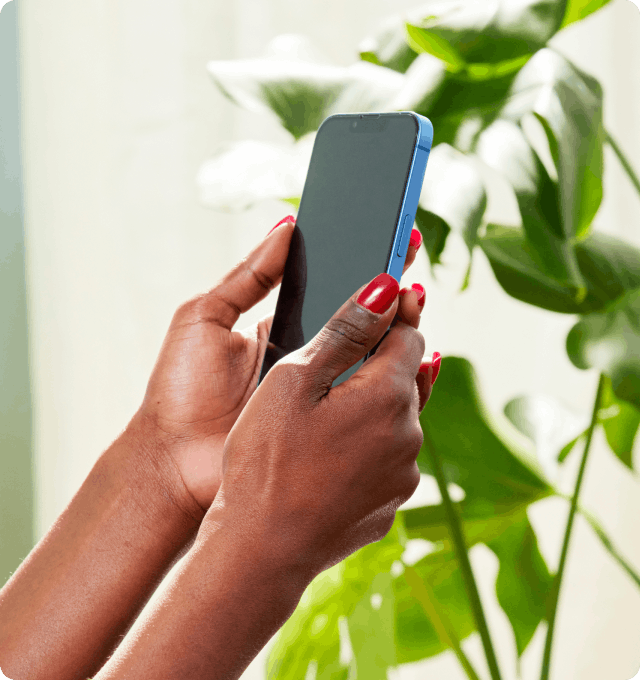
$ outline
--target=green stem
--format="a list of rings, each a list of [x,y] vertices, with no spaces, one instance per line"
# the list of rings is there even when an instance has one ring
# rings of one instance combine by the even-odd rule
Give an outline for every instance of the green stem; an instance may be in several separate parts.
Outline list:
[[[640,193],[640,179],[618,145],[608,132],[605,130],[606,141],[611,147],[617,156],[621,164],[625,170],[639,195]]]
[[[549,619],[542,664],[540,680],[548,680],[549,676],[553,637],[561,584],[566,562],[573,523],[578,506],[578,501],[594,430],[598,422],[598,417],[604,382],[604,375],[600,374],[599,380],[593,407],[591,422],[587,431],[585,446],[571,502],[558,569],[550,596]]]
[[[480,680],[479,677],[468,658],[465,654],[453,629],[446,617],[439,610],[435,596],[427,579],[421,579],[416,570],[410,566],[405,566],[405,578],[415,598],[420,602],[426,615],[432,623],[441,642],[451,648],[470,680]]]
[[[478,590],[470,562],[461,522],[447,489],[446,481],[439,455],[434,446],[429,446],[433,467],[434,474],[443,500],[443,504],[446,513],[451,537],[462,574],[476,626],[480,635],[490,673],[492,680],[501,680],[501,677]],[[426,440],[428,434],[424,432]]]

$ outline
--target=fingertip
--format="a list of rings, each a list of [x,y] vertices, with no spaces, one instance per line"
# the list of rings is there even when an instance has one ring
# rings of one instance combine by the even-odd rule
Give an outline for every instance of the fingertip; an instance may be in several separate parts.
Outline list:
[[[285,217],[276,224],[267,234],[268,237],[271,233],[272,233],[279,227],[287,223],[291,223],[295,225],[296,221],[296,217],[292,215],[288,215]]]

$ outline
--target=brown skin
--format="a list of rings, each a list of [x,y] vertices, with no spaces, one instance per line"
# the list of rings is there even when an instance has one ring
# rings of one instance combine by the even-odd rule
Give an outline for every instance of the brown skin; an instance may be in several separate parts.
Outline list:
[[[330,513],[326,514],[327,531],[341,537],[339,549],[329,541],[317,552],[318,535],[310,534],[311,521],[304,522],[306,530],[273,554],[277,529],[290,515],[279,513],[266,489],[288,483],[269,476],[274,469],[285,470],[284,457],[293,444],[282,439],[282,428],[270,422],[258,432],[251,430],[251,418],[239,419],[245,405],[273,417],[276,400],[287,417],[300,417],[284,394],[291,390],[291,375],[271,371],[257,395],[271,393],[271,400],[252,400],[272,320],[269,316],[242,333],[231,329],[240,314],[253,306],[280,282],[293,226],[287,222],[268,236],[210,292],[186,303],[176,312],[150,381],[144,402],[125,431],[101,457],[65,511],[0,592],[0,668],[12,680],[73,679],[91,677],[104,665],[167,570],[192,542],[208,507],[213,504],[171,590],[175,596],[169,605],[166,596],[152,614],[151,637],[170,646],[159,656],[169,665],[155,668],[158,677],[170,677],[171,658],[180,658],[186,629],[179,617],[193,612],[192,624],[202,621],[203,648],[189,642],[191,668],[208,662],[208,677],[236,677],[290,614],[312,575],[364,538],[367,543],[390,522],[392,508],[416,480],[415,471],[402,473],[393,489],[397,492],[379,522],[365,518],[361,540],[335,528],[368,510],[370,502],[340,503],[340,487],[332,487],[328,468],[318,468]],[[420,320],[416,293],[410,292],[398,299],[376,327],[377,331],[395,317],[396,325],[385,341],[397,334],[399,341],[387,354],[387,363],[404,376],[389,382],[372,380],[365,393],[371,405],[388,400],[387,390],[405,404],[402,418],[416,419],[430,392],[421,373],[416,379],[420,341],[405,339]],[[305,428],[325,428],[326,442],[347,434],[351,416],[340,410],[334,419],[325,412],[305,421]],[[261,518],[272,511],[271,533],[260,531],[237,508],[247,510],[252,503]],[[272,464],[262,463],[241,483],[245,447],[252,461],[263,454]],[[143,673],[121,673],[114,657],[99,678],[134,677]],[[359,480],[367,490],[375,481],[352,474],[348,493],[357,498]],[[399,433],[417,443],[416,425],[408,425]],[[224,671],[215,650],[235,655]],[[322,494],[316,494],[314,518],[322,514]],[[268,443],[266,449],[249,448],[255,436]],[[382,348],[357,374],[377,358],[381,367],[386,358]],[[169,615],[161,636],[153,621]],[[219,493],[224,459],[227,470],[224,492]],[[292,546],[308,556],[292,562]],[[368,443],[362,440],[361,456],[373,456]],[[304,499],[293,493],[290,512]],[[405,269],[415,258],[416,248],[410,248]],[[345,397],[340,409],[357,400]],[[348,442],[356,456],[357,440]],[[144,660],[149,649],[136,650]],[[306,468],[307,483],[315,483]],[[364,416],[352,415],[361,424]]]

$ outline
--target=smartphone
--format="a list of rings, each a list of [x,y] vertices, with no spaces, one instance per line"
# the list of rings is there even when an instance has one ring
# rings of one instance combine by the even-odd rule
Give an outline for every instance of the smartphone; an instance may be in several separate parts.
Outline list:
[[[300,203],[259,382],[279,359],[301,347],[316,335],[333,315],[355,291],[384,271],[400,281],[433,137],[432,123],[426,118],[411,111],[385,113],[337,114],[325,119],[318,130]],[[374,352],[375,347],[367,356],[336,379],[333,387],[347,379]]]

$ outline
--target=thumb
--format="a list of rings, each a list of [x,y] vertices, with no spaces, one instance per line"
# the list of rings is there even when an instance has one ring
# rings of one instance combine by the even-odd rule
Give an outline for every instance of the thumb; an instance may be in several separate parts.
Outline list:
[[[383,272],[354,294],[334,315],[311,341],[300,351],[304,354],[305,362],[313,378],[314,386],[324,393],[330,388],[334,380],[368,353],[382,337],[390,325],[397,310],[399,285],[394,277]]]

